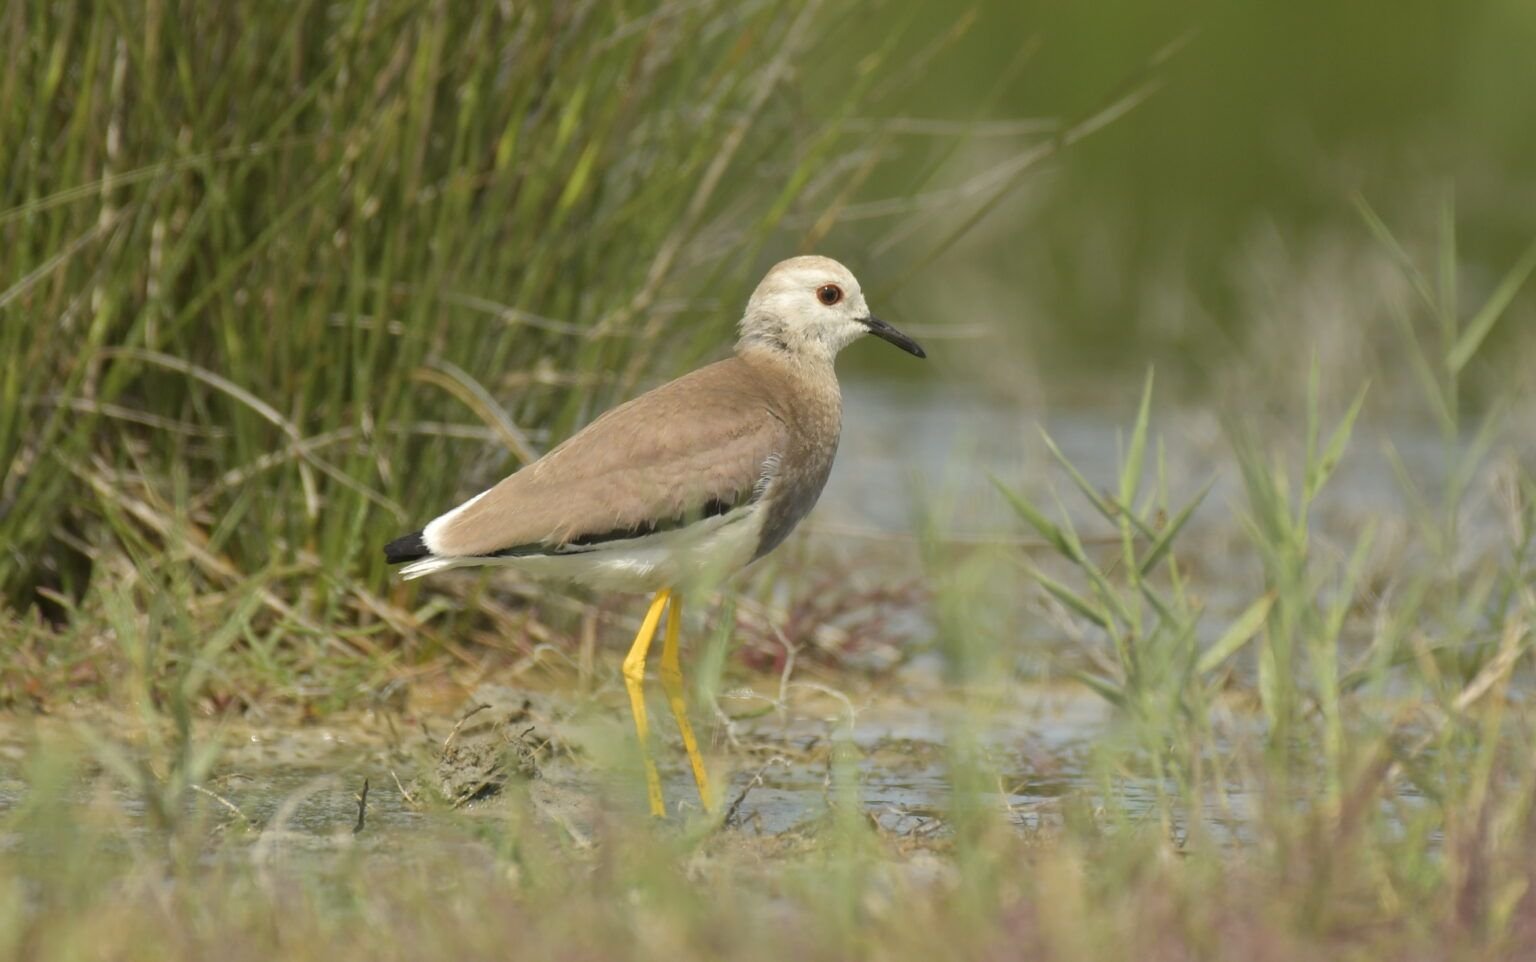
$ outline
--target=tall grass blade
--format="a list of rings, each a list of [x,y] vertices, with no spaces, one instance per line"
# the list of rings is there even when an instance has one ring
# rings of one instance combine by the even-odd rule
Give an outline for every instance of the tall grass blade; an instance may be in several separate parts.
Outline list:
[[[1074,669],[1067,672],[1068,676],[1080,682],[1118,709],[1124,709],[1128,707],[1127,693],[1122,686],[1113,681],[1102,676],[1080,669]]]
[[[1414,289],[1426,307],[1433,311],[1438,311],[1439,305],[1434,289],[1398,239],[1363,195],[1357,192],[1350,198],[1361,217],[1376,238],[1398,263],[1410,280]]]
[[[1072,557],[1072,549],[1059,527],[1048,519],[1023,493],[1008,486],[994,475],[990,479],[1015,512],[1038,534],[1053,546],[1061,555]]]
[[[1354,400],[1334,429],[1316,461],[1308,466],[1308,475],[1305,498],[1310,503],[1327,483],[1341,462],[1366,397],[1370,385],[1365,385],[1358,391]]]
[[[1120,507],[1104,497],[1081,473],[1073,462],[1066,457],[1052,437],[1042,427],[1039,432],[1051,455],[1066,472],[1074,484],[1100,515],[1112,523],[1119,524]]]
[[[1135,502],[1141,478],[1147,438],[1154,379],[1153,371],[1149,370],[1145,382],[1135,424],[1120,475],[1119,499],[1122,510],[1129,512]]]
[[[1203,675],[1210,673],[1235,654],[1255,636],[1263,626],[1278,595],[1272,591],[1260,597],[1241,613],[1221,636],[1202,652],[1196,663],[1196,672]]]
[[[1112,626],[1109,615],[1091,602],[1059,582],[1036,569],[1032,573],[1037,582],[1051,595],[1071,610],[1101,628],[1108,629]]]
[[[1167,555],[1171,549],[1175,540],[1183,530],[1195,511],[1203,502],[1216,483],[1216,478],[1211,478],[1201,488],[1157,534],[1155,539],[1140,562],[1140,574],[1144,577],[1150,574]]]
[[[1536,241],[1533,241],[1501,281],[1485,303],[1467,324],[1447,356],[1446,363],[1452,371],[1459,372],[1469,363],[1493,328],[1502,317],[1511,302],[1536,268]]]

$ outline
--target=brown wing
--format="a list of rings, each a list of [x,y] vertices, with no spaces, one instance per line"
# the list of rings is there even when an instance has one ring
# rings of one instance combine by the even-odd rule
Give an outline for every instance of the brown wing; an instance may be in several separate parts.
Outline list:
[[[755,371],[734,358],[705,367],[612,409],[539,460],[507,478],[444,524],[435,534],[436,554],[451,556],[486,555],[580,543],[645,532],[750,500],[772,461],[784,452],[789,432]]]

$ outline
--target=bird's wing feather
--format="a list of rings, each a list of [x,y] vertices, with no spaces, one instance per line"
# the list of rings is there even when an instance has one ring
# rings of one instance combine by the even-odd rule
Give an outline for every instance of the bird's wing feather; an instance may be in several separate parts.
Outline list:
[[[750,368],[733,358],[698,370],[610,410],[541,459],[515,473],[471,503],[444,518],[438,530],[429,529],[436,555],[486,555],[526,548],[551,547],[647,530],[751,500],[788,442],[788,428],[772,403],[771,393]]]

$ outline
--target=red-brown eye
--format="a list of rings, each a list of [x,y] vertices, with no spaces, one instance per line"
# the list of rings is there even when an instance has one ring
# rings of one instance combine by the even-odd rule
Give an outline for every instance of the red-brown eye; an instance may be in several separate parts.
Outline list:
[[[838,286],[834,284],[828,284],[821,287],[817,290],[817,296],[821,303],[827,306],[834,306],[842,300],[844,295],[842,289]]]

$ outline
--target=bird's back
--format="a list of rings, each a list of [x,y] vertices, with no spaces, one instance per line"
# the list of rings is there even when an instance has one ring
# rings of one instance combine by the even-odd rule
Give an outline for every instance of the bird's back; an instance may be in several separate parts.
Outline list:
[[[392,560],[426,559],[440,563],[419,566],[420,572],[467,563],[581,551],[641,539],[708,518],[742,517],[740,509],[755,505],[751,560],[776,546],[813,505],[829,474],[840,427],[840,398],[830,369],[820,378],[783,359],[751,352],[706,366],[610,410],[555,449],[487,491],[392,545]]]

